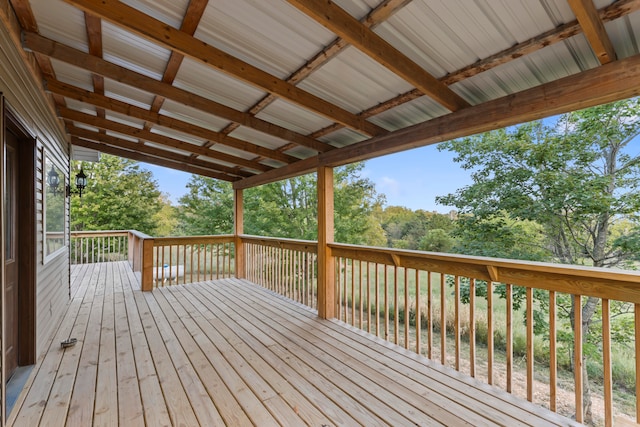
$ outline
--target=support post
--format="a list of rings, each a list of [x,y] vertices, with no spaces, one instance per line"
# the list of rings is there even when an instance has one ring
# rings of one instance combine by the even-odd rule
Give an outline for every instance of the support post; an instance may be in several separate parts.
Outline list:
[[[317,172],[318,211],[318,313],[321,318],[327,319],[335,317],[335,264],[328,244],[333,243],[334,239],[334,199],[333,168],[321,166]]]
[[[153,258],[154,240],[146,238],[142,240],[142,258],[141,281],[141,287],[142,291],[153,291]]]
[[[244,247],[241,236],[244,232],[244,224],[243,193],[243,189],[234,189],[234,234],[235,256],[235,274],[236,278],[241,279],[245,278],[245,272],[246,268],[245,261],[245,254]]]

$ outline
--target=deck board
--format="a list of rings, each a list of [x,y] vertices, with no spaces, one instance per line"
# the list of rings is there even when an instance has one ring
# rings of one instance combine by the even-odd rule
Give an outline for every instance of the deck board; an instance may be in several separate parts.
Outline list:
[[[335,320],[320,320],[312,310],[244,280],[226,279],[162,288],[150,293],[141,293],[135,276],[125,262],[72,267],[72,299],[46,355],[33,371],[28,385],[9,418],[10,426],[88,425],[123,426],[204,425],[258,426],[280,425],[453,425],[572,425],[576,423],[380,339]],[[62,351],[60,341],[71,335],[78,338],[78,345]]]

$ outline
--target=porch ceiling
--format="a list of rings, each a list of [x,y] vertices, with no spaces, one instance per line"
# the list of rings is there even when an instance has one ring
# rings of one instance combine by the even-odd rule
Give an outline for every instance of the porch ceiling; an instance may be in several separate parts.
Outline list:
[[[213,2],[206,0],[10,0],[21,28],[24,49],[33,52],[47,90],[68,132],[71,144],[234,182],[239,189],[311,171],[319,165],[335,166],[636,95],[640,87],[640,0],[498,0],[486,3],[455,0],[340,0],[335,2],[310,0],[224,0]],[[2,15],[6,25],[12,18]]]

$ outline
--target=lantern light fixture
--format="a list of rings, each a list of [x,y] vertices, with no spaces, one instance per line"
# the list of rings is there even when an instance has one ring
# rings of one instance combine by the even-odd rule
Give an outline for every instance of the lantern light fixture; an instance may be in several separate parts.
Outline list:
[[[66,186],[66,195],[69,196],[72,194],[77,194],[82,198],[82,191],[86,188],[87,184],[87,177],[83,170],[82,166],[80,170],[75,177],[75,190],[72,191],[69,185]],[[52,164],[51,168],[47,174],[47,182],[49,189],[54,195],[63,194],[63,190],[60,189],[60,177],[58,173]]]

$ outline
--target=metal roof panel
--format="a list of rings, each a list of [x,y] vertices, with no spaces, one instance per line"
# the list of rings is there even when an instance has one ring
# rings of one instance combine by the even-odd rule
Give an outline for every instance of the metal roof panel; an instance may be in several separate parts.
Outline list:
[[[263,90],[257,89],[243,82],[236,78],[230,77],[216,70],[211,67],[191,59],[185,58],[182,63],[174,82],[174,86],[187,90],[222,104],[241,111],[245,111],[257,102],[263,98],[266,94]]]

